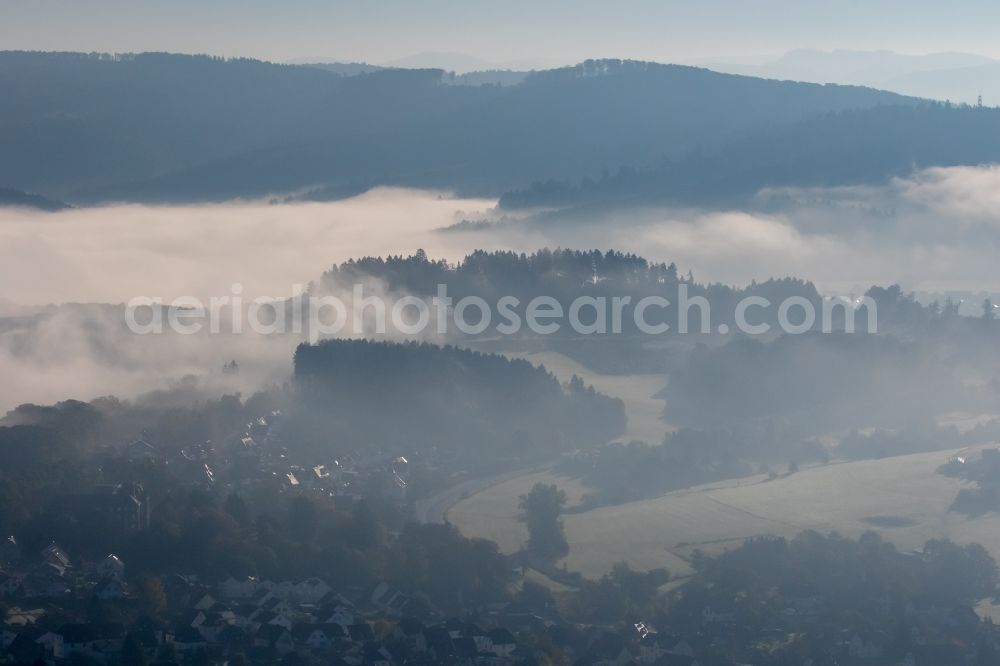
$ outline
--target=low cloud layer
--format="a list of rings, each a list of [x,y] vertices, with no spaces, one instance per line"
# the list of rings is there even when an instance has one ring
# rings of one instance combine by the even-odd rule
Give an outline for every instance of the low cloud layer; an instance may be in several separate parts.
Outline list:
[[[655,260],[673,261],[702,280],[742,283],[786,274],[806,278],[835,291],[898,282],[908,289],[1000,289],[1000,274],[993,261],[1000,241],[1000,167],[931,169],[881,187],[790,189],[763,191],[751,209],[732,211],[646,209],[621,211],[559,223],[499,223],[491,227],[442,233],[438,230],[465,219],[494,219],[493,200],[454,199],[439,193],[383,188],[341,202],[270,205],[264,202],[158,207],[130,205],[46,213],[0,208],[0,303],[27,305],[73,302],[124,302],[137,295],[205,297],[228,294],[232,283],[243,283],[246,295],[287,296],[293,284],[306,284],[334,264],[355,256],[409,253],[423,247],[430,256],[456,260],[471,250],[507,248],[528,251],[544,246],[629,250]]]
[[[124,328],[121,308],[90,306],[42,307],[48,304],[85,303],[124,303],[137,296],[162,297],[166,303],[181,295],[206,299],[230,294],[234,282],[243,285],[243,298],[290,296],[294,284],[305,285],[336,263],[360,255],[408,254],[423,246],[433,255],[460,258],[466,249],[458,235],[434,234],[434,230],[489,210],[493,201],[455,199],[433,192],[381,189],[342,202],[275,205],[254,202],[220,205],[155,207],[128,205],[47,213],[18,209],[0,209],[0,323],[0,414],[24,402],[48,403],[67,398],[88,399],[104,395],[129,397],[196,379],[205,392],[248,391],[288,379],[294,347],[302,340],[291,336],[132,335]],[[235,359],[241,368],[238,376],[222,374],[222,364]]]
[[[692,270],[698,280],[740,284],[788,274],[815,281],[826,293],[859,294],[873,284],[899,283],[910,290],[1000,291],[1000,275],[995,258],[1000,247],[1000,168],[955,168],[931,170],[875,188],[789,189],[762,192],[749,210],[729,211],[644,209],[552,222],[529,219],[441,232],[461,220],[500,220],[493,201],[457,199],[436,193],[382,188],[342,202],[275,205],[242,202],[223,205],[152,207],[131,205],[45,213],[0,208],[0,323],[0,377],[0,412],[25,401],[48,402],[71,397],[83,399],[109,394],[128,397],[196,375],[210,390],[249,390],[288,378],[296,339],[254,336],[134,336],[122,330],[120,313],[110,308],[50,308],[36,321],[14,321],[8,317],[36,314],[39,304],[81,302],[123,303],[135,296],[212,296],[229,294],[234,282],[244,285],[244,296],[288,296],[293,285],[317,279],[330,265],[361,255],[409,254],[421,247],[431,256],[456,260],[475,248],[532,251],[541,247],[616,248],[659,261],[675,261],[683,271]],[[242,367],[239,376],[222,375],[222,364],[234,358]]]
[[[150,206],[128,205],[71,210],[57,213],[34,212],[21,209],[0,209],[0,299],[23,305],[75,302],[125,302],[137,295],[157,295],[170,299],[182,294],[201,298],[230,292],[232,283],[243,283],[246,295],[287,296],[292,285],[313,280],[335,263],[361,255],[408,253],[424,246],[430,254],[458,257],[462,253],[456,237],[431,233],[464,217],[480,215],[495,203],[488,200],[453,199],[437,193],[395,189],[378,189],[341,202],[273,205],[263,202],[178,206]]]
[[[615,247],[658,260],[675,261],[683,270],[692,269],[697,279],[735,284],[781,276],[795,276],[815,281],[826,293],[859,293],[874,284],[899,284],[912,291],[1000,291],[1000,274],[995,261],[1000,244],[1000,167],[963,167],[927,169],[908,179],[897,179],[881,187],[787,188],[761,192],[748,210],[663,210],[621,211],[588,219],[585,224],[545,226],[544,243],[578,247]]]

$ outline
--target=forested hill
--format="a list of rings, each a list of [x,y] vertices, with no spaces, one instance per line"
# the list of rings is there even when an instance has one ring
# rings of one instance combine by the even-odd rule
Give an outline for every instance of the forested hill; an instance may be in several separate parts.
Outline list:
[[[505,295],[519,299],[518,309],[537,296],[554,297],[567,313],[573,301],[581,296],[603,297],[607,303],[616,297],[628,296],[633,304],[648,296],[665,298],[672,304],[679,304],[682,298],[704,297],[710,304],[712,323],[735,326],[734,313],[740,299],[757,295],[775,303],[792,296],[808,299],[820,310],[823,299],[812,282],[790,277],[770,279],[741,287],[697,282],[691,273],[686,274],[673,263],[652,262],[633,254],[614,251],[558,249],[542,249],[532,253],[477,250],[453,265],[443,260],[430,259],[422,250],[410,256],[364,257],[334,266],[321,277],[317,289],[338,293],[374,278],[391,290],[429,298],[437,293],[438,285],[446,285],[448,295],[457,301],[467,296],[477,296],[495,305]],[[666,323],[676,332],[678,325],[679,308],[669,306],[643,315],[648,323]],[[637,333],[635,321],[630,310],[621,322],[623,333]],[[776,309],[758,312],[762,321],[775,324]],[[499,334],[503,318],[496,316],[487,330]],[[571,326],[562,326],[557,334],[571,337],[575,334]],[[531,331],[525,327],[519,332],[530,337]]]
[[[676,159],[665,159],[657,166],[644,169],[625,168],[596,180],[535,182],[531,187],[507,193],[501,197],[501,206],[510,209],[550,206],[568,207],[593,205],[612,206],[617,204],[742,205],[762,188],[788,186],[834,186],[883,183],[894,177],[905,177],[922,168],[1000,163],[1000,109],[929,103],[918,106],[888,105],[813,116],[788,124],[757,127],[731,137],[721,148]]]
[[[80,202],[104,199],[185,201],[261,195],[316,186],[329,195],[381,184],[446,187],[474,193],[499,194],[540,180],[594,178],[624,166],[644,168],[664,160],[719,150],[729,139],[756,128],[781,126],[820,114],[881,105],[918,104],[917,100],[866,88],[784,82],[721,74],[691,67],[608,60],[531,74],[518,85],[457,85],[441,70],[381,70],[349,77],[315,67],[166,54],[107,56],[66,53],[4,52],[0,60],[0,184]]]
[[[344,451],[360,445],[391,447],[407,444],[412,449],[427,452],[433,450],[476,465],[488,459],[512,460],[543,459],[564,451],[603,443],[620,435],[626,423],[622,401],[602,396],[576,379],[565,388],[545,369],[523,361],[456,348],[413,343],[397,344],[350,340],[328,340],[315,345],[300,345],[295,354],[295,382],[299,392],[295,438]]]
[[[22,207],[31,208],[48,211],[55,211],[67,208],[67,204],[40,195],[9,188],[0,187],[0,207],[10,206],[11,207]]]

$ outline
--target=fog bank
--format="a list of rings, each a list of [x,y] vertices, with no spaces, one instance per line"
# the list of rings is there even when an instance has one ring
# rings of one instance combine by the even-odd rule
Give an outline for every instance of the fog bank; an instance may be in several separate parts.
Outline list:
[[[461,257],[463,247],[454,236],[432,234],[433,230],[485,212],[494,202],[487,200],[456,199],[434,192],[382,188],[339,202],[272,205],[265,202],[237,202],[225,204],[170,206],[123,205],[69,210],[55,213],[0,208],[0,299],[23,305],[74,302],[126,302],[136,295],[161,296],[168,300],[183,294],[200,298],[230,293],[232,283],[242,282],[246,296],[288,296],[292,285],[316,278],[333,264],[360,255],[408,254],[421,247],[438,256]]]
[[[0,208],[0,377],[0,412],[26,401],[43,402],[115,394],[126,398],[194,376],[212,390],[248,391],[288,377],[295,336],[136,336],[124,330],[120,311],[110,307],[38,308],[44,303],[123,303],[136,296],[205,298],[229,295],[234,282],[244,285],[243,297],[288,297],[294,285],[307,285],[336,263],[363,255],[410,254],[422,247],[430,257],[455,261],[474,249],[532,251],[542,247],[620,249],[657,261],[675,261],[683,273],[692,270],[696,280],[737,284],[789,275],[812,280],[827,294],[862,294],[870,285],[900,283],[906,290],[999,292],[1000,277],[995,258],[1000,247],[1000,168],[936,168],[878,187],[763,191],[746,210],[673,210],[665,208],[506,219],[491,200],[459,199],[433,192],[381,188],[341,202],[272,205],[260,202],[181,206],[114,206],[49,213]],[[239,375],[223,375],[221,366],[232,359],[241,366]],[[464,220],[488,222],[447,231],[441,230]]]
[[[548,217],[522,221],[501,220],[492,200],[452,198],[435,192],[382,188],[340,202],[273,205],[263,202],[178,206],[123,205],[49,213],[0,208],[0,315],[13,303],[21,305],[74,302],[124,302],[135,296],[208,296],[229,294],[233,283],[242,283],[245,296],[288,296],[293,284],[307,284],[335,263],[363,255],[409,254],[422,247],[431,257],[457,260],[473,249],[535,250],[540,247],[611,248],[634,252],[652,260],[676,262],[684,271],[693,270],[698,280],[740,284],[788,274],[811,280],[827,290],[843,293],[896,282],[911,290],[1000,290],[1000,274],[993,261],[1000,242],[1000,168],[934,168],[880,187],[785,189],[762,192],[747,210],[629,209],[600,214],[566,213],[555,223]],[[441,229],[465,220],[487,220],[496,224],[440,233]]]

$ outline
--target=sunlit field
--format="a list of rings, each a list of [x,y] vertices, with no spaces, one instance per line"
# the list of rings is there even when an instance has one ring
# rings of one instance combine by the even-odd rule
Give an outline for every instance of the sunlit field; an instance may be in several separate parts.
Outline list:
[[[737,546],[746,538],[763,535],[792,536],[803,530],[834,531],[853,537],[873,529],[904,550],[918,548],[931,538],[949,538],[959,543],[980,542],[996,557],[1000,554],[1000,516],[993,514],[971,519],[947,510],[964,483],[936,472],[956,451],[941,451],[870,461],[835,463],[811,468],[771,481],[762,476],[700,486],[670,493],[658,498],[565,515],[564,520],[571,551],[564,561],[567,568],[595,578],[608,570],[620,560],[640,569],[665,566],[678,575],[691,572],[687,563],[696,548],[712,554]],[[583,490],[575,481],[548,474],[538,474],[510,480],[458,503],[449,513],[449,519],[467,535],[495,539],[506,552],[518,548],[527,535],[517,518],[517,498],[537,482],[555,483],[567,491],[570,507]]]

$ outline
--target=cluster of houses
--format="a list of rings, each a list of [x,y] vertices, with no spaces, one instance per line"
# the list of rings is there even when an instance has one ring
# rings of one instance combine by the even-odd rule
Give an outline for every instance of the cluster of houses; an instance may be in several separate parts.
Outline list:
[[[628,656],[623,652],[618,663],[623,664],[654,658],[656,663],[690,663],[677,660],[675,654],[683,654],[696,663],[695,654],[719,655],[745,653],[747,646],[756,646],[759,652],[768,653],[797,644],[796,652],[813,655],[794,662],[807,666],[834,664],[845,666],[936,666],[968,664],[1000,663],[1000,627],[984,621],[970,607],[940,606],[928,600],[897,607],[887,595],[877,599],[874,604],[882,618],[892,612],[903,625],[875,630],[876,623],[869,623],[870,629],[849,628],[830,620],[839,614],[833,613],[829,601],[821,596],[783,596],[779,594],[769,602],[767,611],[752,618],[732,607],[704,607],[701,612],[698,629],[683,639],[648,631],[644,625],[635,625],[640,635],[638,661],[634,650]],[[983,659],[984,654],[997,655],[997,660]],[[905,635],[899,632],[905,625]]]
[[[691,646],[680,637],[658,634],[642,624],[636,631],[569,625],[516,602],[495,604],[463,619],[444,617],[383,582],[370,589],[339,592],[319,578],[280,582],[230,578],[209,585],[192,576],[172,575],[158,580],[162,590],[164,607],[154,620],[126,578],[126,564],[115,554],[78,568],[57,544],[47,546],[29,569],[18,568],[24,560],[13,538],[2,547],[6,572],[0,599],[0,663],[45,663],[54,665],[81,658],[102,664],[127,664],[140,658],[147,663],[227,663],[239,657],[245,663],[271,664],[290,656],[308,657],[321,663],[373,666],[455,664],[496,666],[539,662],[541,645],[553,645],[580,664],[696,664]],[[29,585],[37,567],[53,570],[60,582],[43,589]],[[107,617],[129,618],[127,623],[94,618],[95,605],[110,611]]]
[[[407,457],[383,452],[347,452],[335,458],[313,461],[308,464],[292,460],[282,436],[284,417],[279,410],[254,419],[218,449],[210,441],[189,446],[179,451],[166,451],[151,443],[145,434],[125,447],[124,456],[130,464],[163,464],[169,467],[172,474],[184,483],[210,490],[223,486],[232,489],[261,484],[276,485],[284,492],[314,492],[323,494],[348,507],[362,497],[363,489],[375,486],[372,481],[377,478],[379,491],[382,496],[402,502],[406,501],[412,466]]]
[[[349,505],[361,497],[364,488],[372,487],[372,479],[377,476],[383,483],[378,484],[381,495],[402,502],[406,501],[411,465],[406,457],[378,452],[347,452],[335,459],[315,461],[307,465],[292,463],[281,434],[283,415],[277,411],[248,423],[245,430],[230,448],[230,460],[234,463],[228,468],[229,477],[236,485],[256,480],[277,479],[286,491],[308,491],[321,493]]]
[[[271,664],[298,658],[309,663],[355,666],[431,665],[494,666],[542,663],[554,655],[579,666],[703,666],[704,654],[735,654],[741,646],[766,643],[780,645],[817,629],[830,609],[820,596],[783,597],[767,610],[767,626],[754,626],[733,606],[705,606],[688,634],[658,631],[644,622],[606,626],[567,623],[549,608],[534,608],[522,601],[499,603],[469,611],[463,618],[446,617],[385,582],[368,589],[335,590],[321,578],[275,581],[246,578],[208,582],[186,574],[131,582],[122,559],[111,553],[98,562],[77,563],[56,543],[26,554],[13,536],[0,541],[0,664],[60,664],[84,661],[111,666],[139,663],[176,664]],[[285,492],[319,492],[349,502],[378,478],[380,490],[405,502],[407,485],[413,473],[411,461],[399,455],[348,455],[309,467],[291,463],[281,439],[281,413],[274,412],[247,424],[245,430],[217,452],[209,442],[166,453],[142,437],[127,445],[123,454],[131,465],[168,465],[177,477],[218,490],[256,483],[279,484]],[[971,609],[906,607],[908,651],[902,661],[886,657],[899,637],[837,628],[825,633],[826,653],[838,664],[933,666],[968,663],[985,641],[1000,655],[1000,635],[992,624],[983,624]],[[147,529],[150,504],[140,483],[96,486],[91,492],[67,497],[66,503],[104,515],[108,523],[124,531]],[[983,455],[991,470],[1000,469],[1000,452]],[[151,610],[150,596],[160,595],[160,607]],[[153,593],[141,586],[155,582]]]
[[[410,599],[384,582],[369,591],[355,591],[349,599],[318,578],[277,582],[230,578],[212,585],[201,584],[194,576],[173,576],[161,581],[169,620],[154,619],[145,613],[125,579],[125,564],[114,554],[76,573],[67,555],[54,543],[42,552],[43,566],[62,566],[64,586],[41,594],[24,586],[6,587],[2,600],[4,612],[0,626],[0,663],[59,663],[81,657],[103,664],[126,664],[140,653],[145,662],[179,663],[225,663],[238,656],[246,663],[273,663],[289,655],[310,656],[331,664],[368,665],[461,663],[474,664],[512,664],[522,656],[512,631],[494,623],[490,629],[452,619],[405,616]],[[129,625],[92,619],[95,600],[133,619]]]
[[[127,582],[125,563],[115,555],[77,567],[57,544],[47,545],[27,568],[16,540],[6,539],[0,548],[0,663],[72,663],[80,658],[112,666],[139,662],[169,664],[276,663],[290,657],[313,663],[356,666],[391,666],[444,664],[496,666],[539,663],[554,652],[579,666],[626,666],[633,663],[661,666],[699,666],[701,654],[726,654],[735,646],[771,642],[778,645],[819,626],[827,609],[822,597],[786,597],[770,612],[767,626],[751,626],[734,607],[703,607],[694,630],[685,635],[657,630],[646,624],[603,626],[566,623],[550,609],[536,609],[518,600],[476,609],[462,618],[445,617],[384,582],[368,589],[335,590],[321,578],[281,581],[230,578],[209,584],[191,575],[173,575],[157,580],[164,606],[152,616],[139,591]],[[840,664],[927,666],[965,663],[987,641],[1000,653],[1000,641],[993,625],[982,623],[972,610],[925,607],[906,607],[909,650],[901,660],[887,657],[897,637],[840,629],[828,637],[829,654]]]
[[[39,553],[39,558],[32,560],[24,558],[16,539],[12,536],[6,539],[0,552],[0,601],[15,600],[55,600],[83,595],[95,597],[103,601],[121,600],[127,597],[124,563],[115,555],[108,555],[103,561],[79,570],[75,568],[67,553],[57,544],[52,542]]]

